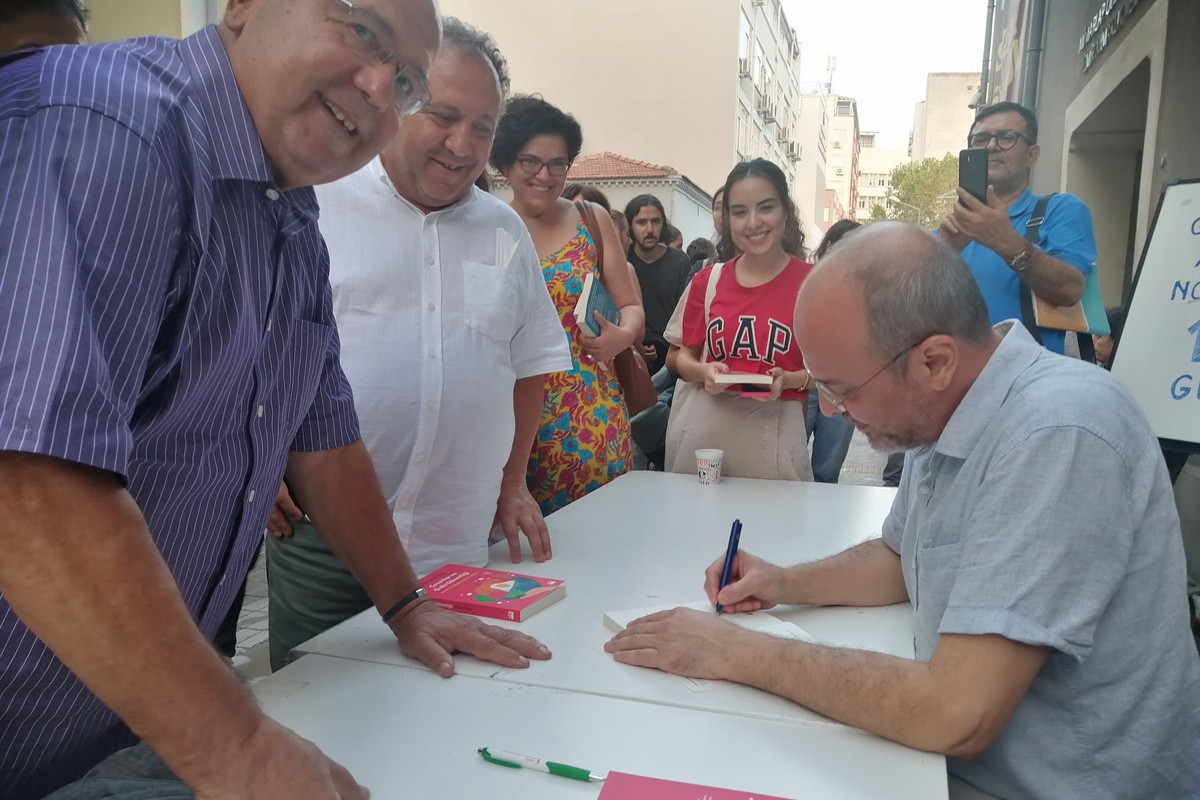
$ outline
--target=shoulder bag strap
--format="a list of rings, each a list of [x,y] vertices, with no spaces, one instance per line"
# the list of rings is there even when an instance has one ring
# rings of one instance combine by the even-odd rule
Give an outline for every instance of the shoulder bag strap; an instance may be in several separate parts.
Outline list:
[[[594,212],[590,204],[577,199],[573,202],[579,214],[592,239],[597,255],[597,266],[601,280],[603,277],[603,266],[604,260],[603,241]]]
[[[707,361],[708,350],[707,343],[707,330],[711,316],[711,306],[715,295],[717,283],[719,279],[724,265],[721,261],[712,266],[707,286],[706,285],[704,304],[704,334],[701,358],[701,363]]]
[[[1036,323],[1032,290],[1024,281],[1019,279],[1020,285],[1020,298],[1023,323],[1038,344],[1042,344],[1041,336]],[[1032,214],[1026,225],[1024,236],[1033,245],[1040,245],[1040,228],[1043,222],[1049,201],[1053,194],[1038,197]]]

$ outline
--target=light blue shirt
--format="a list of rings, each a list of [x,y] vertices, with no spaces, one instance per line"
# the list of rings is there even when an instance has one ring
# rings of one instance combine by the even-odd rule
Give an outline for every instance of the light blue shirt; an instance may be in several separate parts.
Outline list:
[[[1092,221],[1088,208],[1078,197],[1068,194],[1057,194],[1050,199],[1040,231],[1040,249],[1050,255],[1078,268],[1086,275],[1091,273],[1097,254]],[[975,277],[985,301],[993,325],[1008,319],[1021,319],[1020,290],[1020,277],[1002,258],[993,251],[973,241],[960,253]],[[1008,209],[1011,225],[1023,237],[1037,202],[1037,196],[1027,189]],[[1062,353],[1064,348],[1064,335],[1062,330],[1038,328],[1043,344],[1053,352]]]
[[[927,662],[943,634],[993,634],[1051,649],[1048,658],[1006,727],[991,747],[973,761],[948,760],[950,771],[992,795],[1027,800],[1162,798],[1192,798],[1200,788],[1200,663],[1188,626],[1182,539],[1168,475],[1156,440],[1143,414],[1123,386],[1103,369],[1040,349],[1022,326],[1011,320],[1003,340],[934,443],[909,452],[899,493],[883,528],[884,541],[900,555],[905,582],[913,606],[916,657]]]

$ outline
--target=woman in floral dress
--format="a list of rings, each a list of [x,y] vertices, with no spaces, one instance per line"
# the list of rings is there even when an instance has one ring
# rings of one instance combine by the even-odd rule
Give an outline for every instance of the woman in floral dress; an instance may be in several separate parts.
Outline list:
[[[573,118],[538,97],[519,96],[510,99],[499,122],[491,156],[492,165],[507,178],[514,194],[511,204],[527,225],[541,260],[544,276],[572,350],[573,370],[548,375],[541,422],[531,456],[528,474],[529,489],[545,514],[555,511],[628,470],[631,465],[631,441],[627,412],[611,361],[637,340],[645,318],[610,217],[599,206],[593,206],[598,235],[603,238],[604,264],[597,264],[597,244],[574,203],[561,197],[568,169],[582,146],[581,128]],[[588,271],[599,278],[622,312],[619,326],[598,317],[600,335],[593,337],[579,327],[574,312]]]

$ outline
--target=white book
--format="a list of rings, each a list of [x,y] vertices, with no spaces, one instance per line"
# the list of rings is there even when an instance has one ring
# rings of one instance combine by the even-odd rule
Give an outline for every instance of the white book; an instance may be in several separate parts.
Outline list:
[[[733,385],[737,384],[760,385],[770,385],[774,379],[771,375],[754,373],[727,372],[729,373],[720,373],[714,377],[714,383],[718,385]]]
[[[808,642],[815,642],[812,636],[795,624],[780,619],[764,611],[741,613],[727,613],[719,615],[725,620],[744,628],[774,636]],[[622,631],[628,624],[637,619],[654,613],[675,608],[686,608],[716,615],[716,609],[706,600],[688,603],[663,605],[618,611],[612,611],[604,613],[604,625],[615,633]]]

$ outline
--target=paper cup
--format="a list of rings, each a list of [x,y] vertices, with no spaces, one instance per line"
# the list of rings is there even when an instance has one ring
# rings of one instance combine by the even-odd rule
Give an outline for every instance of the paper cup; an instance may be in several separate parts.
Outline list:
[[[720,449],[697,449],[695,453],[698,478],[701,485],[714,485],[720,482],[721,467],[724,451]]]

